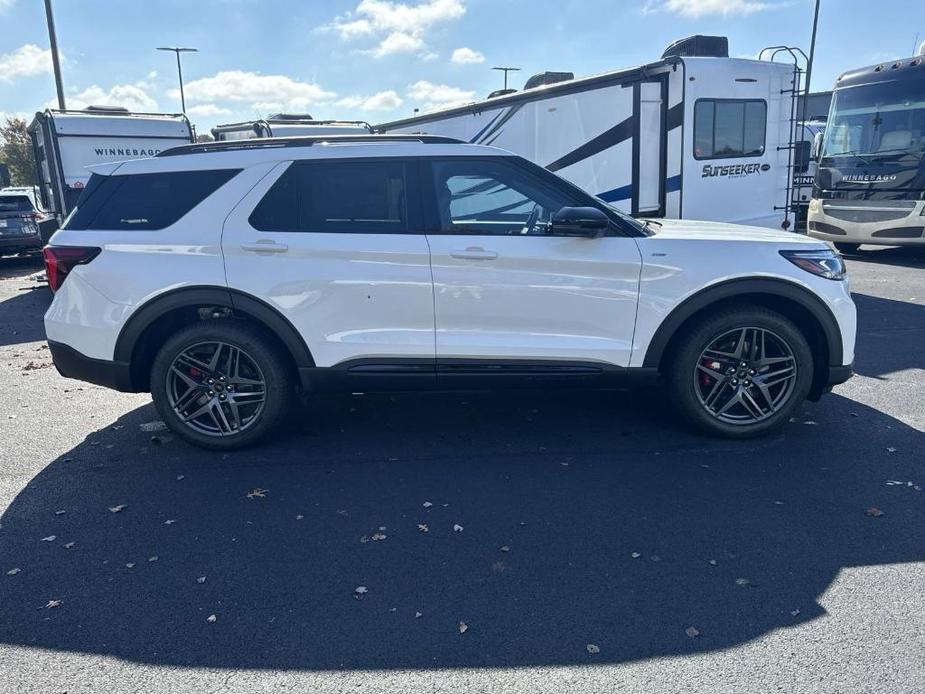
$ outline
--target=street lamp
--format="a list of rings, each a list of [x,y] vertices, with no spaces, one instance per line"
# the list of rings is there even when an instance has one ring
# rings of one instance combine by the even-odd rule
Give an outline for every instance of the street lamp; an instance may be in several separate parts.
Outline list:
[[[66,107],[62,81],[59,54],[51,0],[45,0],[45,4],[46,18],[49,36],[51,54],[57,92],[58,106],[60,110],[65,110]]]
[[[177,64],[181,101],[181,105],[183,114],[186,115],[185,98],[180,53],[185,52],[198,52],[198,48],[182,47],[158,47],[157,50],[162,51],[168,51],[175,52]]]

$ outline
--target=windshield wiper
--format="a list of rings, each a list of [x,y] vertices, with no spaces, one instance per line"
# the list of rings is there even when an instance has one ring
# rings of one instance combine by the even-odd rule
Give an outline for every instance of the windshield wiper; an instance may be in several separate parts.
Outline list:
[[[649,229],[650,224],[656,224],[660,229],[663,225],[662,222],[652,219],[648,218],[644,218],[642,221],[643,226],[647,229]]]
[[[831,157],[852,156],[862,160],[866,165],[873,165],[869,158],[870,153],[857,150],[855,151],[841,152],[827,156]]]

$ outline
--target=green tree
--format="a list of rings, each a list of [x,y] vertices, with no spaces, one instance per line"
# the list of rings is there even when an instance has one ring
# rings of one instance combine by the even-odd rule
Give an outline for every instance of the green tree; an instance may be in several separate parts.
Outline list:
[[[37,181],[36,170],[30,138],[27,129],[27,122],[23,119],[9,116],[0,127],[0,161],[8,166],[12,185],[17,186],[35,185]]]

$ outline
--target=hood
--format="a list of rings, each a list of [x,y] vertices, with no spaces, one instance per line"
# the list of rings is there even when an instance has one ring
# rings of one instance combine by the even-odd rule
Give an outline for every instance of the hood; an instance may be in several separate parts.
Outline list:
[[[736,241],[773,242],[791,245],[807,245],[819,247],[825,247],[824,243],[798,233],[761,227],[709,221],[658,219],[650,226],[655,238],[681,239],[688,240],[693,239],[719,241]]]

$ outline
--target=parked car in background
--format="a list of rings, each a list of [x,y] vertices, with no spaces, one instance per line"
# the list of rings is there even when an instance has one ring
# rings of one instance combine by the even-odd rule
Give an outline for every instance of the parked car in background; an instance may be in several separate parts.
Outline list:
[[[689,421],[712,434],[734,437],[756,436],[784,424],[805,398],[815,398],[852,374],[856,316],[841,258],[824,243],[783,231],[708,222],[637,221],[542,167],[503,150],[444,137],[375,135],[220,142],[174,148],[154,158],[97,167],[74,213],[45,250],[49,285],[57,292],[44,320],[52,356],[61,374],[126,391],[150,391],[163,421],[188,442],[215,450],[246,445],[269,433],[285,414],[299,388],[317,398],[330,391],[579,386],[602,387],[664,379],[670,400]]]
[[[46,242],[56,227],[53,216],[43,209],[34,187],[9,187],[0,189],[0,254],[5,255],[39,251]]]

